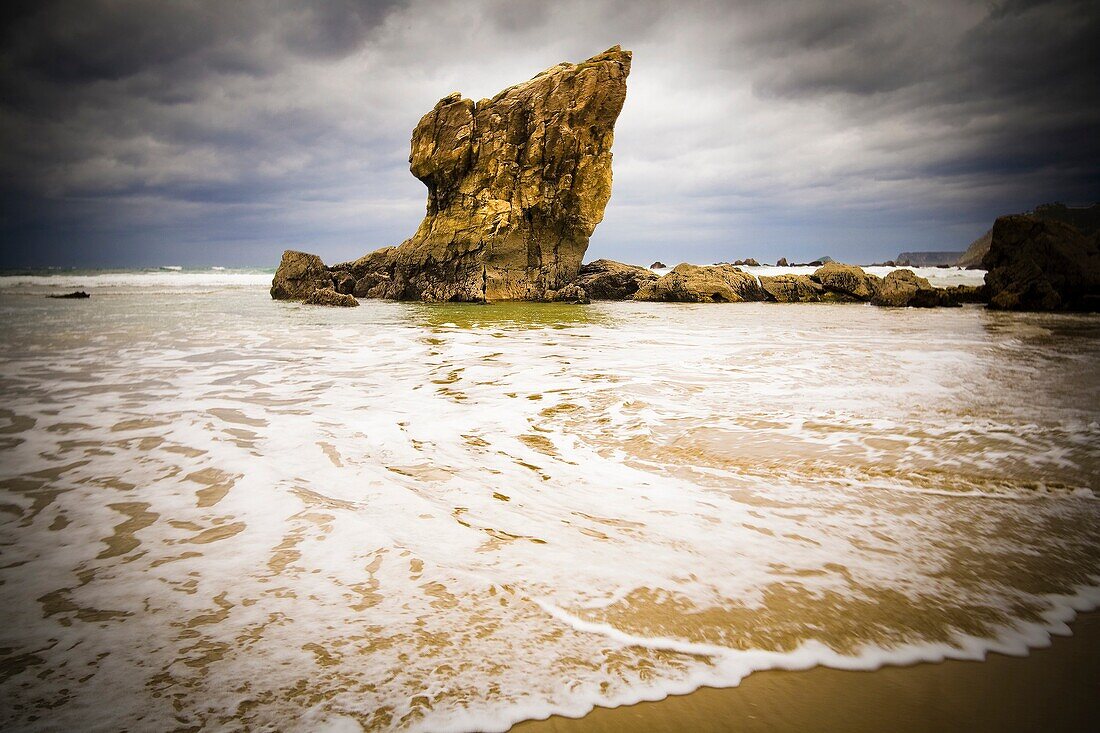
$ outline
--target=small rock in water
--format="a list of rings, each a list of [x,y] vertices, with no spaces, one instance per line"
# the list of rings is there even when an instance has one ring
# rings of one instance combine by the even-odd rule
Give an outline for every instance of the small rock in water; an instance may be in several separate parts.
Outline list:
[[[359,306],[358,300],[351,295],[339,293],[330,288],[313,290],[302,302],[308,305],[334,306],[341,307],[354,307]]]
[[[82,299],[91,298],[89,293],[82,291],[75,291],[70,293],[57,295],[49,295],[48,298],[59,299]]]
[[[810,276],[813,280],[821,284],[831,299],[846,301],[869,301],[877,292],[881,283],[881,279],[874,275],[868,274],[859,266],[830,262],[823,265]]]
[[[273,280],[270,292],[272,298],[280,300],[303,300],[315,291],[332,286],[332,279],[323,262],[317,255],[287,249],[283,254],[281,262]]]
[[[787,260],[785,257],[781,257],[776,263],[776,267],[788,267],[789,265]]]
[[[876,292],[871,296],[871,301],[874,305],[894,307],[934,307],[938,305],[957,304],[942,301],[937,290],[932,287],[927,279],[918,276],[910,269],[899,269],[891,272],[879,283]]]
[[[667,265],[660,261],[656,261],[650,265],[650,269],[667,269]]]

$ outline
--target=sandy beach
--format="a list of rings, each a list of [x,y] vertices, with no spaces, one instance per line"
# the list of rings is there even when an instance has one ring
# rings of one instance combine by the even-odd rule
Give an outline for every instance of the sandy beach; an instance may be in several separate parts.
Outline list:
[[[1073,637],[1054,637],[1052,645],[1021,658],[991,653],[985,662],[959,661],[884,668],[874,671],[844,671],[821,667],[797,672],[771,670],[751,675],[736,688],[703,688],[691,694],[611,709],[598,708],[579,720],[555,716],[543,721],[527,721],[512,728],[518,733],[616,733],[628,731],[739,731],[745,733],[795,731],[965,731],[969,733],[1023,731],[1100,731],[1100,612],[1082,613],[1072,625]]]

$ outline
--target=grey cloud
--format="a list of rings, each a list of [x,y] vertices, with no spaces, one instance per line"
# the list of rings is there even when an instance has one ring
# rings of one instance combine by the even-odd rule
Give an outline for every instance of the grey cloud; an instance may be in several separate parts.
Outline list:
[[[746,2],[510,2],[505,0],[299,3],[56,2],[20,5],[5,23],[0,58],[0,265],[186,262],[233,256],[236,264],[274,262],[283,246],[327,247],[326,258],[343,259],[408,236],[423,209],[423,187],[407,173],[408,132],[437,99],[456,88],[478,99],[564,59],[579,60],[617,42],[636,51],[628,101],[617,129],[615,192],[590,254],[632,260],[835,255],[879,260],[903,249],[961,247],[986,228],[993,215],[1057,198],[1094,198],[1100,185],[1095,80],[1099,12],[1090,2],[878,2],[874,0]]]

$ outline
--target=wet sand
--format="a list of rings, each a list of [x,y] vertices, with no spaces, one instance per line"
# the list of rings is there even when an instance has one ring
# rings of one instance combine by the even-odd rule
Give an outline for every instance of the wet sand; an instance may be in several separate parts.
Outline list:
[[[737,731],[741,733],[793,731],[842,731],[849,732],[964,731],[968,733],[1019,731],[1100,731],[1100,612],[1081,614],[1072,625],[1073,637],[1054,637],[1052,645],[1020,658],[991,653],[985,662],[955,661],[856,672],[819,668],[798,672],[766,671],[750,675],[738,688],[703,688],[691,694],[611,709],[599,707],[580,720],[555,716],[543,721],[527,721],[512,728],[518,733],[602,733],[634,731]]]

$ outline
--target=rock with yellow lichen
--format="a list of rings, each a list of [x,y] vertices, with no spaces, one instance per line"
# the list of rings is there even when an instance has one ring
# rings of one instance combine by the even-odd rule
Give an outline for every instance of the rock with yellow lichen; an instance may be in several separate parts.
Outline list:
[[[414,300],[457,301],[574,299],[577,294],[565,289],[578,275],[589,239],[602,217],[611,193],[613,128],[624,102],[632,54],[616,46],[580,64],[562,63],[477,103],[456,93],[443,98],[417,124],[411,139],[410,171],[428,187],[427,213],[414,235],[404,242],[329,269],[350,273],[356,280],[352,291],[356,296]]]

